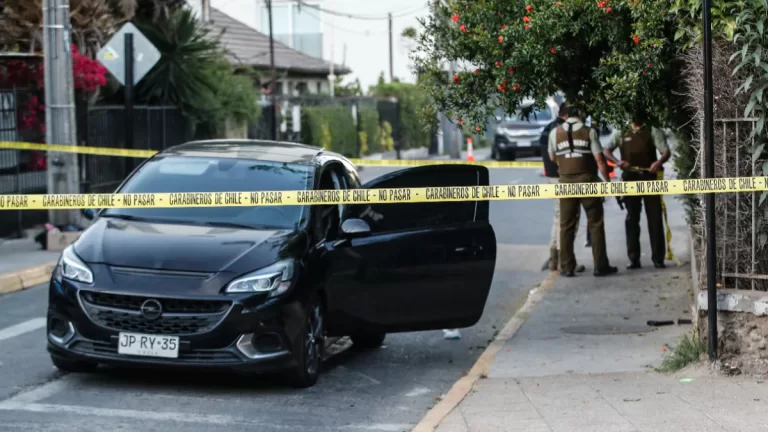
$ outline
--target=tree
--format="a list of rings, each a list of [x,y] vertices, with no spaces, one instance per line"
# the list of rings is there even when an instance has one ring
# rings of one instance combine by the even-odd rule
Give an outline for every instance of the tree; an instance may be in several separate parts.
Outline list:
[[[677,64],[674,60],[677,49],[674,39],[675,19],[666,12],[669,8],[667,0],[616,0],[604,1],[564,0],[555,2],[547,0],[454,0],[448,5],[437,4],[433,13],[424,21],[417,51],[413,57],[418,75],[422,77],[437,109],[444,111],[460,125],[467,123],[479,130],[484,129],[487,118],[500,110],[515,112],[526,97],[535,99],[535,106],[542,106],[546,98],[561,90],[567,99],[578,104],[597,119],[604,119],[616,124],[623,124],[629,113],[642,109],[650,116],[653,123],[668,123],[670,110],[677,104],[670,89],[676,85]],[[453,60],[462,66],[453,76],[448,76],[444,66]]]

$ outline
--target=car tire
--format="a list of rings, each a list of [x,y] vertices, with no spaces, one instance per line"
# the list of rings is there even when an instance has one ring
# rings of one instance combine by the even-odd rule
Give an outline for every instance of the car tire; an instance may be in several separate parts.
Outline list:
[[[382,345],[386,337],[386,333],[360,333],[362,334],[351,335],[350,338],[353,343],[353,348],[364,350],[375,349]]]
[[[498,155],[498,153],[494,144],[491,149],[491,159],[494,160],[499,160]]]
[[[54,366],[58,369],[63,372],[74,373],[88,373],[95,372],[98,366],[97,364],[88,362],[63,359],[59,357],[51,356],[51,360]]]
[[[324,310],[320,302],[315,298],[308,303],[303,331],[301,333],[295,355],[296,365],[292,373],[291,380],[295,388],[306,388],[314,386],[318,382],[319,371],[323,355],[325,344]]]

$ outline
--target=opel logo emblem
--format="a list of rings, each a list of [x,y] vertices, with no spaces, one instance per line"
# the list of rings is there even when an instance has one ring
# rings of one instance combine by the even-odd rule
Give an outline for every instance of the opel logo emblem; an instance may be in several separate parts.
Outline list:
[[[147,320],[149,321],[158,319],[162,313],[162,306],[160,302],[154,299],[150,299],[143,302],[140,308],[141,315]]]

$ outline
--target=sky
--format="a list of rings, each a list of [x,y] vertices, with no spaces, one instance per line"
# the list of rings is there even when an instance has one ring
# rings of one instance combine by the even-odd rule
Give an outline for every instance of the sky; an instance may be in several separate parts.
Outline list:
[[[344,64],[352,70],[352,74],[346,77],[345,82],[351,82],[358,77],[364,90],[376,83],[381,73],[389,80],[389,35],[387,13],[393,13],[393,67],[395,77],[406,82],[415,82],[409,57],[409,46],[414,46],[401,36],[402,31],[410,26],[420,30],[419,17],[425,18],[429,12],[427,0],[304,0],[327,10],[352,15],[383,19],[357,19],[312,11],[321,23],[323,35],[323,58],[330,61],[332,57],[336,64]],[[259,14],[264,0],[211,0],[211,6],[257,29],[261,28],[261,18]],[[284,0],[283,2],[296,4],[296,1]],[[275,0],[275,5],[281,4],[280,0]]]

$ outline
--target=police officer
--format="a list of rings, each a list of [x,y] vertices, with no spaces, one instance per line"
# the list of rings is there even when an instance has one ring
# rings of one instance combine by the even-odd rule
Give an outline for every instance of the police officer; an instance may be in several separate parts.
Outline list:
[[[540,139],[541,152],[544,166],[544,174],[549,184],[557,184],[559,180],[558,168],[556,164],[549,156],[549,134],[551,131],[564,123],[568,117],[566,104],[562,103],[559,108],[558,116],[543,129]],[[552,271],[557,271],[559,262],[559,250],[558,246],[560,234],[560,209],[559,200],[555,200],[555,208],[553,224],[550,243],[550,254],[549,258],[542,268],[542,270],[548,269]],[[586,268],[582,265],[576,265],[576,272],[583,272]],[[576,226],[576,233],[578,230],[578,220]]]
[[[600,178],[595,174],[598,169],[606,181],[611,181],[602,155],[603,151],[596,131],[584,125],[582,117],[573,105],[566,103],[567,120],[561,125],[552,130],[549,135],[549,155],[558,165],[560,183],[574,183],[601,182]],[[592,198],[560,198],[561,225],[560,240],[560,264],[562,276],[571,277],[575,275],[576,265],[574,250],[574,242],[580,207],[583,206],[588,220],[588,228],[591,232],[592,250],[595,276],[604,276],[616,273],[618,269],[610,265],[607,255],[604,225],[603,203],[600,197]]]
[[[656,128],[645,126],[645,114],[639,113],[632,118],[631,129],[604,150],[604,156],[622,169],[622,180],[627,181],[636,181],[657,180],[658,173],[662,171],[662,166],[670,157],[670,151],[663,133]],[[651,258],[655,268],[665,268],[664,260],[666,251],[664,234],[661,195],[651,195],[649,196],[627,196],[623,198],[627,213],[625,222],[627,251],[629,260],[628,269],[637,269],[641,268],[640,258],[641,254],[640,241],[640,217],[644,202],[652,253]],[[618,147],[620,151],[621,160],[617,160],[612,153]],[[657,151],[661,154],[661,158],[657,158]]]

